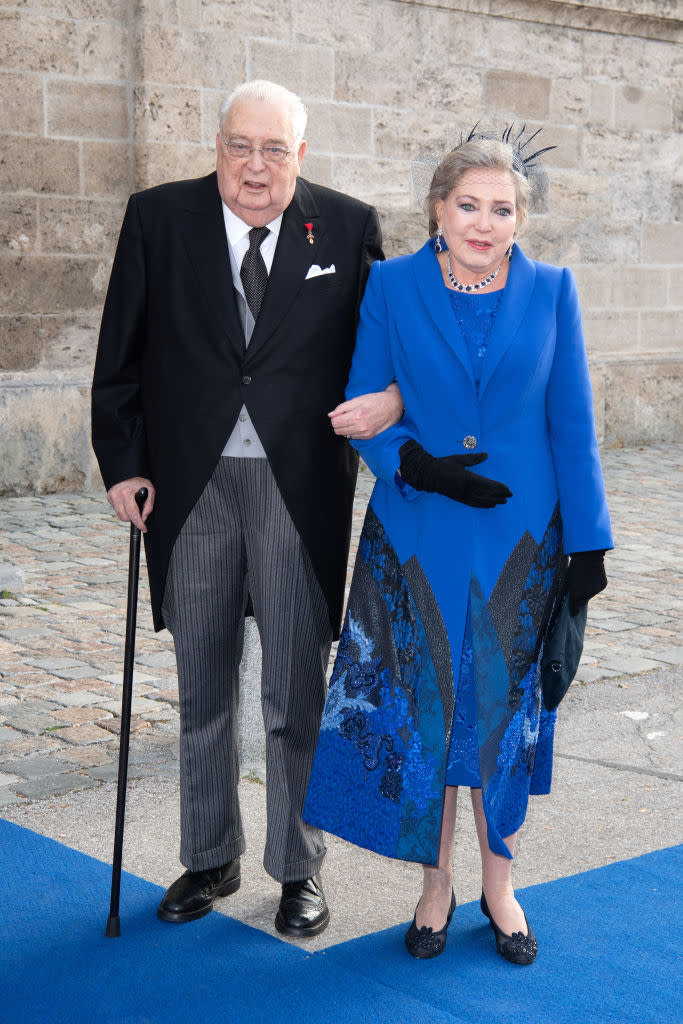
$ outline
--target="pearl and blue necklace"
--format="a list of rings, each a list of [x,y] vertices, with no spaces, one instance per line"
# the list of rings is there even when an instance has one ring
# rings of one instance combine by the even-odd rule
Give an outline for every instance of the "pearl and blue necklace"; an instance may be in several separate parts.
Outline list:
[[[480,282],[470,285],[464,285],[457,281],[452,271],[450,259],[450,251],[447,254],[447,276],[452,286],[456,291],[463,292],[476,292],[486,287],[494,281],[502,268],[505,256],[497,268],[493,272]],[[512,253],[512,245],[505,254],[510,262]]]

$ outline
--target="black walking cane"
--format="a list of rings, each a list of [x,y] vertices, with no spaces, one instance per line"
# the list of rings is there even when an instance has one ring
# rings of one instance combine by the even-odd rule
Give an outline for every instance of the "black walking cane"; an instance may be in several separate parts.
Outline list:
[[[117,797],[110,905],[110,911],[105,933],[107,937],[120,937],[119,903],[127,779],[132,700],[133,676],[135,643],[141,531],[131,523],[130,529],[128,593],[124,661]],[[136,492],[135,499],[141,513],[148,494],[147,488],[143,487]]]

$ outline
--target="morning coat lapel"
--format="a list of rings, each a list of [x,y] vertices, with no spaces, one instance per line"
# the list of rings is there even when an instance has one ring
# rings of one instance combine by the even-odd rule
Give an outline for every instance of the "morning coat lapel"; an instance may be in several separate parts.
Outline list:
[[[244,351],[244,334],[236,306],[226,231],[221,200],[215,172],[198,182],[196,192],[185,204],[182,214],[183,220],[183,238],[191,262],[198,276],[206,297],[207,307],[212,313],[221,336],[227,335],[239,354]]]
[[[321,219],[317,205],[305,181],[298,178],[293,199],[284,212],[275,253],[265,294],[249,345],[250,356],[264,344],[277,328],[303,287],[307,272],[313,263],[320,263],[319,253],[327,229]],[[306,223],[312,223],[313,245],[308,242]]]
[[[471,383],[473,390],[476,390],[470,359],[465,340],[457,324],[440,267],[430,240],[414,255],[413,266],[418,292],[436,330],[460,361]]]
[[[532,296],[536,274],[535,265],[525,255],[516,243],[513,250],[502,300],[495,319],[493,328],[484,359],[479,388],[479,396],[483,394],[497,366],[512,343],[526,314]]]

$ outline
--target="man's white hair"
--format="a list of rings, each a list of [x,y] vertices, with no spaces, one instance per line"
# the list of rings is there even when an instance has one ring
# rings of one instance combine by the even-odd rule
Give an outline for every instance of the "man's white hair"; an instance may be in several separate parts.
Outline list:
[[[254,80],[242,84],[226,97],[221,104],[219,111],[219,131],[222,132],[223,125],[234,103],[240,100],[259,101],[285,107],[289,111],[294,135],[294,143],[297,147],[303,139],[306,128],[308,113],[307,109],[299,97],[281,85],[265,80]]]

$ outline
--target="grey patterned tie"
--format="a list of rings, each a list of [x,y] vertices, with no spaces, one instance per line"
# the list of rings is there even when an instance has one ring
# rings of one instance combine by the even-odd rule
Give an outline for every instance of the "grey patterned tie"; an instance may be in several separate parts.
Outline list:
[[[249,247],[241,263],[240,275],[243,285],[247,302],[256,321],[266,289],[268,278],[266,266],[260,250],[261,244],[269,233],[269,227],[252,227],[249,232]]]

